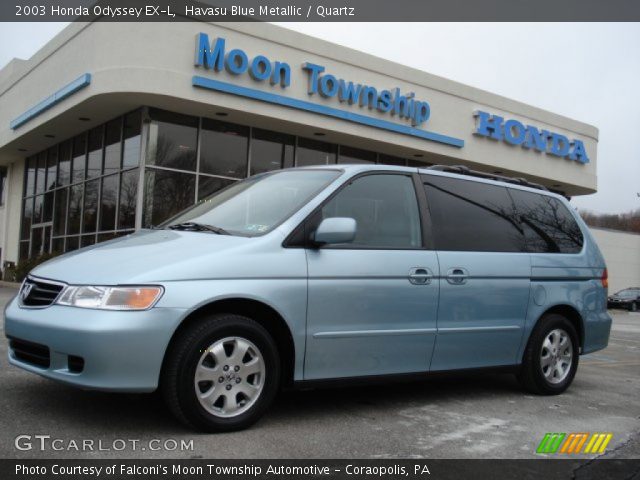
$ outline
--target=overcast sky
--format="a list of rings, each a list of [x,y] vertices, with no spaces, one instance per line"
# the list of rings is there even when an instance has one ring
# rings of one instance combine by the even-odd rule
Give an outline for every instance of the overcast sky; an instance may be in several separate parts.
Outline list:
[[[427,23],[423,24],[357,23],[286,23],[280,25],[480,88],[594,125],[600,129],[598,149],[598,194],[573,198],[573,203],[579,207],[601,212],[623,212],[640,207],[640,37],[640,24],[491,23]],[[51,23],[0,23],[0,67],[14,57],[28,58],[66,25]]]

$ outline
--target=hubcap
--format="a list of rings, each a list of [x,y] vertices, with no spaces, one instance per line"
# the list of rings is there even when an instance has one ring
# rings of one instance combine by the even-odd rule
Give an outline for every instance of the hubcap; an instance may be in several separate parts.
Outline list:
[[[541,361],[542,372],[547,381],[553,384],[558,384],[565,380],[569,373],[573,362],[573,347],[571,339],[566,331],[562,329],[553,329],[547,336],[542,345],[540,361]]]
[[[215,416],[228,418],[242,414],[250,408],[258,399],[263,389],[265,377],[265,366],[263,357],[259,349],[249,340],[239,337],[228,337],[217,341],[204,351],[199,360],[195,373],[194,384],[196,396],[204,409]]]

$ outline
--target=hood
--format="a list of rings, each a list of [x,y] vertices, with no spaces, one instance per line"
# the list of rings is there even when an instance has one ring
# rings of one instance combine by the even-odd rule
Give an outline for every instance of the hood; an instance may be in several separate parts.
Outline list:
[[[132,234],[65,254],[50,260],[32,270],[32,275],[73,284],[85,284],[106,285],[148,283],[175,280],[210,278],[229,275],[229,260],[234,258],[236,262],[243,256],[235,257],[234,252],[245,253],[248,248],[261,242],[264,237],[244,237],[213,234],[209,232],[196,232],[165,230],[142,230]]]

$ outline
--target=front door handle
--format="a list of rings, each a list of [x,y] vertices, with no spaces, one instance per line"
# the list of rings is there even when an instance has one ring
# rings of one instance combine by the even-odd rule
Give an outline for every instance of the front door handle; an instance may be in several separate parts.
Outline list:
[[[417,285],[425,285],[430,284],[433,278],[433,274],[429,268],[423,267],[415,267],[410,270],[409,275],[409,279],[410,283]]]
[[[455,267],[448,270],[446,276],[447,282],[453,285],[459,285],[466,284],[469,275],[467,270],[463,268],[459,267]]]

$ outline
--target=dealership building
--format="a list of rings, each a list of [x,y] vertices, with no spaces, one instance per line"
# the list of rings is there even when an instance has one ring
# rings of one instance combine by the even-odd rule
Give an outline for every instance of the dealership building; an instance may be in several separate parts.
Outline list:
[[[250,175],[280,168],[320,164],[373,163],[424,167],[436,164],[459,165],[494,174],[523,178],[569,196],[595,193],[598,129],[588,124],[363,53],[265,23],[127,23],[95,22],[71,24],[28,60],[14,59],[0,71],[0,167],[3,177],[0,213],[0,247],[3,266],[44,253],[69,251],[155,225],[222,188]]]

